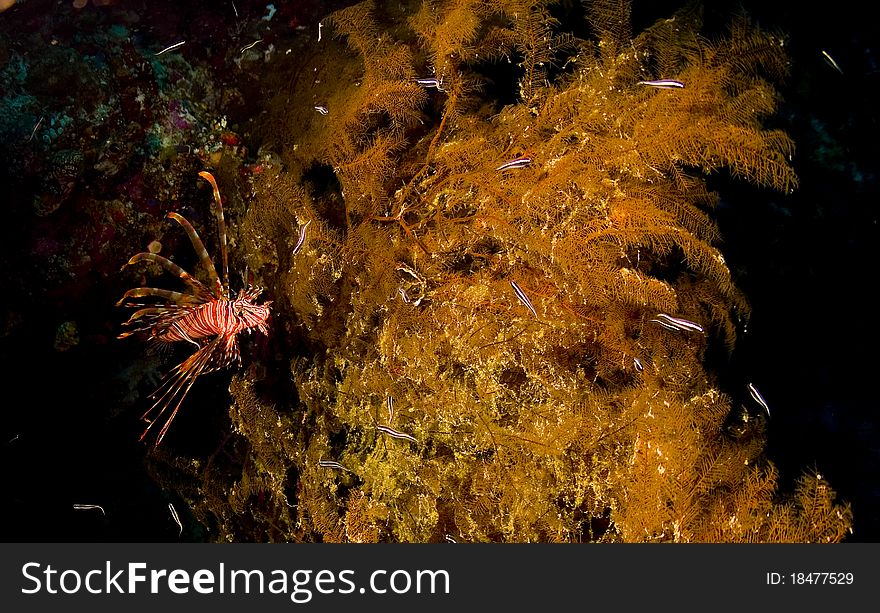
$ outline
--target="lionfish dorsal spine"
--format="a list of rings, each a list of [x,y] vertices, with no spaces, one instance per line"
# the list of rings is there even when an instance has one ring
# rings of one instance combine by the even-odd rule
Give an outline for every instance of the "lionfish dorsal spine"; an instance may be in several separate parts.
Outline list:
[[[130,266],[142,261],[149,261],[158,264],[192,288],[196,295],[201,299],[209,301],[212,297],[211,291],[200,281],[191,275],[181,267],[166,257],[156,254],[148,252],[141,252],[132,257],[125,266]]]
[[[217,183],[213,175],[207,171],[200,171],[199,176],[208,181],[212,187],[216,210],[219,238],[221,257],[223,281],[222,286],[222,296],[225,300],[230,298],[230,284],[228,266],[228,259],[227,236],[225,221],[220,193]]]
[[[184,228],[203,267],[207,272],[212,289],[213,297],[220,299],[223,295],[223,287],[218,276],[212,260],[197,232],[187,219],[175,212],[170,212],[166,215],[175,220]]]

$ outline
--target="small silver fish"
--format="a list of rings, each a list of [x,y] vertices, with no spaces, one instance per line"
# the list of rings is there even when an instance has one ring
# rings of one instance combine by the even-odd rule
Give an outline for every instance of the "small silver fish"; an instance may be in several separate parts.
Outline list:
[[[182,46],[187,42],[185,41],[181,41],[171,45],[165,48],[154,54],[154,56],[158,56]]]
[[[239,54],[243,54],[246,51],[252,48],[258,44],[262,42],[262,39],[257,39],[251,43],[241,48]]]
[[[836,61],[824,50],[822,50],[821,53],[828,64],[838,72],[842,75],[843,71]]]
[[[661,89],[680,89],[686,87],[681,81],[670,79],[659,79],[657,80],[648,80],[638,81],[638,85],[644,85]]]

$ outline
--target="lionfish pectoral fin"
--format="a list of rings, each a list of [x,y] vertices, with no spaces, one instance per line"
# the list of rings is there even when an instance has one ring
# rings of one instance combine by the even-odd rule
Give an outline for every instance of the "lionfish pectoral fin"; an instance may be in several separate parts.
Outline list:
[[[179,319],[191,312],[192,306],[174,304],[170,303],[159,307],[136,304],[129,304],[125,306],[144,307],[132,314],[122,325],[129,329],[120,334],[117,338],[125,338],[134,334],[148,333],[153,338],[159,336]]]
[[[156,399],[153,405],[142,415],[141,419],[148,422],[147,426],[138,440],[143,440],[172,404],[174,405],[169,416],[165,420],[154,445],[158,446],[176,415],[184,399],[198,376],[202,374],[212,355],[219,343],[215,340],[203,346],[186,360],[170,371],[161,385],[151,396]],[[154,417],[149,416],[158,409]]]

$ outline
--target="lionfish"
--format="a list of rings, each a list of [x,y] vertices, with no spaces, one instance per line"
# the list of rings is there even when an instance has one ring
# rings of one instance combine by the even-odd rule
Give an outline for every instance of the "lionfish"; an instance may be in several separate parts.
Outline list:
[[[148,424],[138,440],[143,440],[156,423],[170,410],[154,444],[159,445],[193,384],[200,375],[241,363],[237,334],[255,329],[264,334],[268,333],[267,323],[271,302],[255,304],[263,289],[250,286],[244,287],[232,298],[229,281],[226,229],[219,190],[213,174],[203,171],[198,174],[212,185],[215,205],[223,276],[221,280],[207,251],[197,232],[187,219],[175,212],[170,212],[166,215],[178,222],[186,232],[209,278],[209,285],[204,284],[168,258],[149,252],[136,253],[123,267],[146,261],[155,263],[176,276],[188,286],[188,293],[149,287],[140,287],[127,291],[117,305],[138,308],[123,325],[131,329],[120,334],[118,338],[144,333],[150,341],[161,346],[180,341],[189,342],[197,348],[191,356],[171,370],[151,397],[155,402],[140,418]],[[156,299],[148,303],[132,301],[139,298]]]

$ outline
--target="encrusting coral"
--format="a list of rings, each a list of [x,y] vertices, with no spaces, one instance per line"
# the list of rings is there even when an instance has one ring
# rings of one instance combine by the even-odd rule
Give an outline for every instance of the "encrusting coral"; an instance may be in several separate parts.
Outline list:
[[[432,0],[413,9],[365,1],[325,18],[318,49],[279,73],[263,136],[285,165],[262,174],[241,228],[239,246],[274,300],[272,329],[289,382],[267,388],[252,374],[232,378],[231,441],[207,463],[172,460],[162,470],[218,540],[377,541],[772,541],[835,542],[844,539],[852,514],[817,473],[805,475],[790,495],[778,492],[776,468],[764,457],[764,414],[736,405],[720,388],[703,361],[709,346],[732,347],[750,311],[720,252],[706,175],[720,171],[784,193],[796,188],[789,137],[762,124],[779,102],[773,83],[786,73],[783,40],[736,16],[724,37],[702,36],[701,10],[692,6],[633,35],[628,1],[598,0],[585,5],[590,37],[566,32],[548,0]],[[307,223],[306,241],[294,256],[299,231]]]

